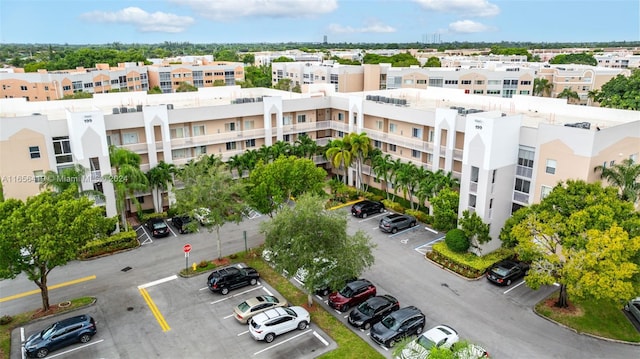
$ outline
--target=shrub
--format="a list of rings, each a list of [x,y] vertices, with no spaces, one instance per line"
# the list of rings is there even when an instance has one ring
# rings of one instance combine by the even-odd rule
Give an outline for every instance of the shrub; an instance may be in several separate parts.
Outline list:
[[[13,317],[8,315],[2,315],[4,316],[0,317],[0,325],[6,325],[12,322],[13,321]]]
[[[209,262],[205,260],[202,260],[198,265],[198,267],[202,268],[206,268],[208,266]]]
[[[121,232],[106,238],[93,240],[84,245],[79,251],[79,258],[85,259],[120,250],[137,247],[139,243],[137,239],[137,234],[135,230],[131,230],[126,232]]]
[[[448,231],[445,237],[445,242],[448,248],[455,252],[460,253],[466,252],[469,248],[470,244],[469,240],[461,229],[453,229]]]
[[[441,264],[445,263],[445,260],[451,263],[457,263],[468,267],[482,274],[490,267],[494,264],[502,260],[513,257],[514,253],[513,249],[505,248],[500,248],[492,252],[482,256],[478,256],[470,252],[460,253],[454,252],[448,248],[447,243],[439,242],[432,245],[432,252],[428,252],[429,258]]]
[[[143,213],[139,215],[139,218],[142,223],[143,223],[151,219],[158,218],[163,218],[163,219],[167,218],[167,213],[165,212],[161,212],[159,213]]]
[[[401,213],[404,213],[405,211],[404,207],[400,204],[396,202],[390,201],[392,200],[388,200],[384,199],[386,200],[382,200],[382,202],[388,210],[390,210]]]
[[[168,209],[166,213],[168,218],[175,217],[177,214],[178,216],[177,209],[174,207],[172,207]]]
[[[428,214],[418,210],[414,210],[408,209],[404,212],[407,214],[414,216],[418,221],[423,223],[427,223],[428,217],[429,217]]]

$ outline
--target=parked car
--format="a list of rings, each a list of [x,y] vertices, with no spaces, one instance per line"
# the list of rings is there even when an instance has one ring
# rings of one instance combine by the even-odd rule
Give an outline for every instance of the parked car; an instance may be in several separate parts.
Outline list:
[[[193,216],[200,224],[204,226],[210,223],[209,217],[210,213],[210,209],[206,208],[199,208],[195,210],[194,209]]]
[[[512,260],[504,260],[492,266],[487,272],[486,276],[488,280],[494,283],[499,285],[506,286],[511,285],[512,282],[526,275],[529,267],[526,263],[517,262]]]
[[[187,227],[188,224],[194,220],[193,218],[187,215],[184,215],[180,216],[176,216],[172,218],[171,217],[171,222],[178,232],[182,234],[190,232],[190,231]]]
[[[373,325],[370,331],[370,338],[379,344],[389,348],[394,347],[396,343],[405,338],[414,335],[418,335],[422,333],[425,323],[425,316],[419,309],[414,306],[408,306],[393,312],[383,318],[380,322]]]
[[[288,305],[287,300],[280,296],[268,295],[262,295],[248,299],[237,305],[234,309],[234,316],[240,323],[245,324],[254,316],[257,314],[276,307],[283,307]]]
[[[384,317],[390,313],[400,308],[398,299],[390,295],[383,295],[381,296],[375,296],[368,299],[359,305],[350,312],[348,319],[349,324],[355,327],[367,330],[373,325],[380,321]]]
[[[310,316],[307,310],[299,306],[291,307],[279,307],[265,311],[254,316],[249,322],[249,332],[255,340],[263,340],[270,344],[275,338],[275,337],[296,329],[302,330],[306,329],[310,322]]]
[[[359,279],[347,283],[340,291],[330,294],[328,300],[329,306],[343,312],[354,306],[355,306],[376,295],[376,287],[369,281],[365,279]]]
[[[361,218],[366,218],[368,215],[376,213],[382,213],[385,211],[385,207],[383,203],[378,201],[365,200],[352,204],[351,211],[352,215]]]
[[[624,307],[624,309],[630,313],[639,323],[640,321],[640,297],[636,297],[638,298],[633,299],[627,303]]]
[[[45,329],[29,336],[23,346],[25,354],[29,357],[43,358],[50,352],[70,345],[78,342],[83,343],[89,342],[93,336],[97,331],[95,320],[89,315],[80,315],[64,319],[55,323]]]
[[[145,224],[147,228],[151,233],[153,237],[164,237],[169,235],[170,231],[168,226],[164,219],[158,218],[153,218],[148,220]]]
[[[417,221],[415,217],[409,215],[403,214],[392,213],[382,218],[379,223],[379,227],[383,232],[387,232],[396,233],[400,230],[416,226],[417,225]]]
[[[250,267],[240,268],[234,266],[230,266],[215,270],[208,276],[207,283],[208,288],[213,292],[218,292],[225,296],[230,290],[249,285],[255,285],[259,278],[259,274],[255,269]]]
[[[450,327],[443,325],[439,325],[428,330],[411,342],[402,352],[401,358],[412,358],[411,353],[424,349],[429,351],[434,347],[451,349],[452,345],[459,341],[459,336],[456,330]]]
[[[490,356],[488,352],[482,347],[475,344],[469,343],[463,348],[459,349],[454,352],[454,359],[476,359],[489,358]]]

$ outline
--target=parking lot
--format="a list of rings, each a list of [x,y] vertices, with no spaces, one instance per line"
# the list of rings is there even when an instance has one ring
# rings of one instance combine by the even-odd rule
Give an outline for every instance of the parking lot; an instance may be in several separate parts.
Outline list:
[[[171,276],[131,288],[132,297],[125,299],[126,307],[114,313],[112,306],[103,306],[101,302],[79,312],[32,323],[13,332],[15,345],[12,351],[12,358],[21,358],[18,346],[22,341],[21,335],[25,337],[63,318],[86,313],[94,317],[97,322],[98,332],[89,343],[73,345],[51,353],[48,357],[71,358],[96,358],[147,357],[180,358],[209,356],[225,358],[312,358],[336,348],[335,342],[312,322],[305,330],[296,330],[277,337],[271,344],[255,341],[249,333],[247,325],[238,323],[232,315],[235,306],[248,298],[265,294],[278,294],[275,290],[262,280],[256,286],[249,286],[234,290],[225,296],[210,292],[206,285],[206,274],[190,278]]]

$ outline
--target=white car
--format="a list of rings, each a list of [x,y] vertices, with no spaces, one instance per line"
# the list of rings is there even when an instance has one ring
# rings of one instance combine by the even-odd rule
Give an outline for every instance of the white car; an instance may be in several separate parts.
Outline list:
[[[436,347],[449,349],[454,344],[459,341],[459,337],[457,331],[450,327],[443,325],[439,325],[426,331],[414,340],[408,343],[406,347],[401,352],[399,359],[423,359],[428,357],[431,348]]]
[[[207,208],[199,208],[195,210],[194,209],[193,217],[197,220],[198,220],[201,225],[206,225],[210,223],[209,216],[211,211]]]
[[[310,314],[303,307],[297,306],[291,307],[281,307],[267,310],[254,316],[249,322],[249,332],[255,340],[263,340],[268,343],[272,342],[276,336],[281,335],[296,329],[302,330],[306,329],[310,322]]]

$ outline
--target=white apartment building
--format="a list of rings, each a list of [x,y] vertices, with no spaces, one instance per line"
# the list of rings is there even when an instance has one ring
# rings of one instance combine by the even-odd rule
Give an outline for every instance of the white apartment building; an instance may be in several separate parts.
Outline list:
[[[610,166],[626,158],[638,159],[640,148],[640,119],[638,112],[568,105],[565,100],[516,95],[511,98],[493,97],[465,94],[463,90],[442,88],[381,90],[355,93],[336,93],[331,85],[313,84],[306,95],[261,88],[242,89],[237,86],[202,88],[197,92],[148,95],[144,92],[97,94],[93,99],[41,102],[28,102],[23,99],[0,99],[0,172],[5,196],[24,199],[39,192],[39,182],[45,172],[80,163],[93,174],[82,182],[82,188],[101,190],[106,196],[105,206],[110,216],[116,214],[113,186],[101,176],[112,172],[107,149],[111,143],[141,154],[143,172],[154,167],[160,161],[181,165],[204,154],[221,155],[224,161],[236,154],[278,141],[294,142],[303,133],[322,144],[351,132],[366,132],[373,145],[394,158],[412,162],[433,171],[440,169],[452,172],[461,182],[459,212],[468,209],[476,212],[490,227],[493,240],[482,248],[487,252],[500,246],[498,235],[506,219],[518,208],[539,202],[557,183],[569,179],[600,180],[593,169],[598,165]],[[140,106],[141,111],[113,114],[111,108],[123,105],[135,107]],[[140,193],[144,208],[152,208],[156,202],[150,193]],[[354,169],[350,169],[349,182],[355,184]],[[163,196],[164,205],[168,205],[168,198]]]

